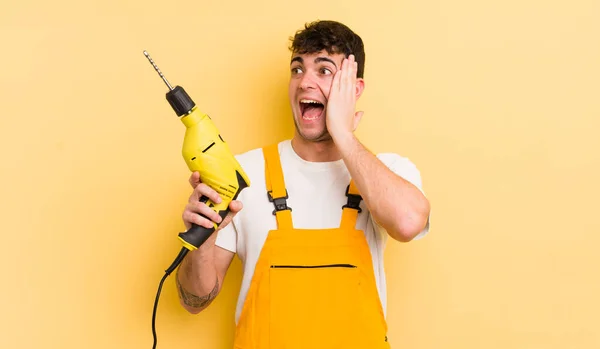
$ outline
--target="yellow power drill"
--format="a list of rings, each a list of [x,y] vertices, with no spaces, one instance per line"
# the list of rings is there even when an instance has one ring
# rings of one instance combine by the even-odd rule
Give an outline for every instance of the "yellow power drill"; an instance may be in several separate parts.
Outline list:
[[[143,52],[170,90],[166,94],[167,100],[186,128],[182,149],[182,155],[190,171],[199,172],[201,181],[216,190],[221,198],[221,204],[214,203],[205,196],[199,198],[224,219],[230,210],[229,205],[231,201],[236,199],[243,189],[250,186],[250,181],[243,169],[233,155],[209,116],[198,109],[193,101],[181,86],[174,87],[174,89],[146,51]],[[154,305],[152,324],[152,329],[154,337],[153,349],[157,345],[155,325],[156,310],[163,282],[178,266],[188,252],[201,246],[221,224],[213,223],[213,227],[207,228],[193,224],[189,230],[178,235],[183,245],[182,249],[169,268],[165,269],[165,274],[160,282]]]

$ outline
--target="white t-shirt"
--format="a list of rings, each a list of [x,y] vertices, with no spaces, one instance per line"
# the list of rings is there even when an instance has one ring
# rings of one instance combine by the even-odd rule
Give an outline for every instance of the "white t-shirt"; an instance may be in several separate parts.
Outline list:
[[[294,228],[305,229],[323,229],[340,227],[343,206],[348,201],[344,193],[350,181],[350,176],[343,160],[328,162],[308,162],[299,157],[292,148],[290,139],[278,144],[285,185],[289,196],[287,203],[292,209],[292,220]],[[250,186],[242,190],[237,199],[243,203],[243,208],[234,218],[232,223],[217,233],[216,245],[238,254],[243,266],[243,276],[236,308],[235,321],[237,325],[253,275],[255,266],[269,231],[277,228],[276,218],[272,213],[274,209],[273,203],[268,200],[265,179],[265,167],[262,149],[258,148],[236,156],[239,162],[251,181]],[[377,286],[385,315],[386,309],[386,284],[383,257],[384,248],[388,236],[386,231],[375,223],[362,200],[360,205],[362,212],[358,215],[356,228],[365,232],[372,257]],[[420,173],[415,165],[408,159],[392,153],[383,153],[376,156],[392,171],[422,190]],[[415,239],[423,237],[430,229],[428,225]]]

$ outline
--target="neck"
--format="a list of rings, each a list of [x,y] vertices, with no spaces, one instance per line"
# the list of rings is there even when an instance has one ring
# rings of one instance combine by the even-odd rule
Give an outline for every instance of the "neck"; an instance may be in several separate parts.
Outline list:
[[[291,141],[292,148],[303,160],[313,162],[326,162],[341,160],[341,154],[332,139],[320,142],[314,142],[308,141],[295,134]]]

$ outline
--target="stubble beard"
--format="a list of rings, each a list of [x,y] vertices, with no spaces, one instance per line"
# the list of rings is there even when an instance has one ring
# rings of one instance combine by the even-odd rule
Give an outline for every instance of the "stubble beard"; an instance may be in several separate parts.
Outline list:
[[[298,124],[297,118],[294,118],[294,123],[296,130],[297,134],[303,139],[306,141],[318,143],[323,142],[327,142],[332,140],[332,138],[329,132],[328,131],[326,125],[324,128],[321,133],[320,133],[315,137],[307,137],[301,130]]]

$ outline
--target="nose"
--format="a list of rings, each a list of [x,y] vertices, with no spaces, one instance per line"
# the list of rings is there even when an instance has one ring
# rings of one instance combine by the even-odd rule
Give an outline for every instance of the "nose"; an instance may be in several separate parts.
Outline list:
[[[300,89],[304,90],[315,89],[316,87],[316,83],[314,78],[309,72],[303,74],[299,85]]]

